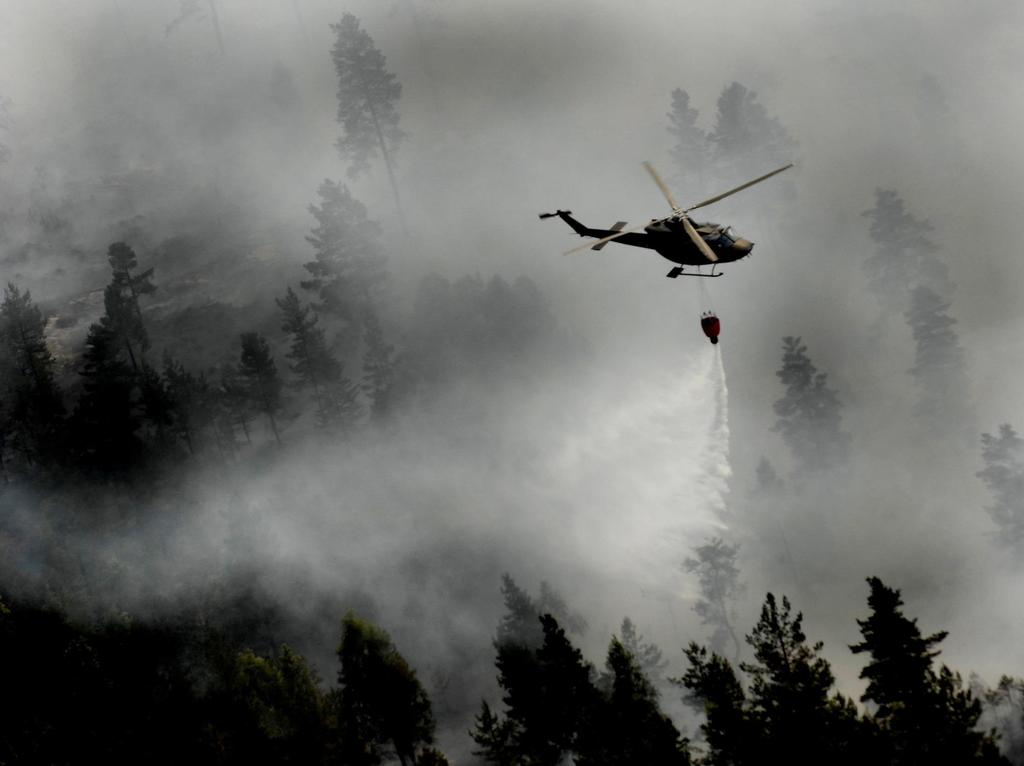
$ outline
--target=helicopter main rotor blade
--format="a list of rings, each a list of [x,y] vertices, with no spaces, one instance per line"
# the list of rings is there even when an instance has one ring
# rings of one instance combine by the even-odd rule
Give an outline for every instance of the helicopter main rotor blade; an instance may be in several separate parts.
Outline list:
[[[680,213],[682,209],[672,195],[670,191],[650,162],[644,161],[643,165],[656,183],[675,213]]]
[[[784,171],[794,166],[792,162],[782,167],[723,193],[698,203],[690,207],[686,208],[685,212],[687,212],[709,205],[750,187]]]
[[[688,235],[704,256],[712,263],[717,262],[719,258],[691,224],[688,218],[685,215],[680,218],[684,229]]]
[[[624,235],[642,230],[646,227],[646,223],[641,225],[618,231],[613,234],[591,242],[587,242],[580,246],[572,249],[563,253],[563,255],[570,255],[590,249],[614,240]]]

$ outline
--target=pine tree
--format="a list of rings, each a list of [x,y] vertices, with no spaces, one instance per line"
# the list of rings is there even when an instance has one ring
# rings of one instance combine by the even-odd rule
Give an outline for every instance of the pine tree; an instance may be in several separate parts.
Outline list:
[[[783,341],[783,356],[782,367],[776,374],[786,389],[784,396],[773,404],[778,419],[773,430],[778,431],[790,449],[796,462],[798,472],[809,474],[818,473],[840,465],[846,458],[849,436],[841,430],[841,405],[836,392],[827,386],[827,374],[818,372],[808,356],[806,346],[802,345],[799,337],[785,337]]]
[[[588,728],[600,703],[600,696],[591,679],[592,669],[567,639],[565,632],[550,614],[539,617],[543,641],[537,649],[516,641],[498,644],[497,664],[506,712],[504,719],[493,714],[485,701],[472,735],[480,748],[477,752],[491,762],[499,764],[526,763],[538,766],[555,766],[567,755],[582,749]]]
[[[952,287],[945,264],[937,257],[938,247],[930,237],[933,228],[929,221],[917,218],[906,210],[904,201],[895,190],[876,189],[875,206],[862,214],[870,220],[870,235],[875,245],[875,253],[865,260],[865,269],[870,287],[887,313],[904,312],[910,292],[919,286],[924,286],[942,298],[952,294]]]
[[[380,423],[385,421],[393,414],[399,381],[399,362],[395,354],[394,347],[386,342],[379,320],[375,312],[371,311],[367,312],[364,318],[364,344],[362,389],[370,401],[370,418],[375,422]]]
[[[606,662],[609,689],[606,699],[596,703],[590,720],[585,722],[577,746],[578,756],[575,762],[591,766],[630,766],[634,764],[649,764],[686,766],[690,763],[688,745],[668,716],[660,711],[656,691],[636,660],[618,639],[613,637],[609,646]]]
[[[765,739],[762,756],[766,762],[801,764],[835,763],[847,744],[837,733],[850,729],[850,708],[842,698],[831,700],[828,694],[835,681],[828,662],[819,656],[822,646],[820,642],[808,646],[802,627],[802,615],[798,612],[794,618],[788,598],[783,597],[780,607],[773,594],[768,593],[758,623],[747,639],[753,650],[754,662],[741,664],[741,668],[751,677],[750,696],[751,710]]]
[[[540,645],[542,637],[538,620],[540,615],[536,604],[526,591],[519,587],[509,573],[503,573],[501,589],[506,612],[500,620],[494,644],[498,648],[507,644],[516,644],[535,649]]]
[[[748,171],[751,167],[778,166],[791,160],[797,143],[777,119],[769,116],[766,109],[758,100],[756,94],[737,82],[733,82],[723,90],[717,102],[717,111],[715,125],[709,137],[714,147],[714,156],[719,164],[735,171],[741,169]]]
[[[342,374],[342,366],[329,352],[323,330],[318,326],[318,316],[311,314],[309,307],[303,307],[293,290],[289,287],[284,299],[277,299],[277,304],[282,311],[284,322],[281,328],[291,336],[291,348],[287,356],[292,360],[291,369],[299,378],[299,386],[311,387],[316,405],[318,422],[323,426],[337,425],[343,423],[350,424],[358,414],[359,409],[356,386]]]
[[[172,419],[180,438],[185,442],[190,454],[197,454],[199,436],[204,424],[209,423],[215,414],[214,394],[204,375],[196,375],[187,370],[181,362],[173,359],[169,354],[165,354],[163,376],[171,405]]]
[[[139,300],[140,296],[152,294],[156,289],[152,282],[153,267],[138,274],[133,273],[138,264],[135,252],[124,242],[110,244],[108,251],[108,260],[112,269],[112,281],[105,290],[104,299],[106,313],[103,320],[119,342],[123,344],[133,369],[140,370],[141,356],[149,347],[149,340],[143,322]]]
[[[991,736],[974,730],[981,712],[980,702],[963,686],[961,678],[943,665],[936,673],[932,660],[940,653],[932,649],[946,637],[946,631],[923,637],[915,621],[904,616],[900,608],[903,604],[899,591],[885,586],[878,577],[871,577],[868,603],[871,613],[867,619],[858,621],[863,641],[850,647],[854,653],[868,653],[871,659],[859,676],[869,682],[861,700],[874,702],[878,707],[874,717],[885,733],[890,752],[887,762],[896,765],[923,763],[963,764],[974,763],[1000,763]]]
[[[19,443],[32,462],[41,461],[45,462],[59,451],[58,439],[64,408],[62,394],[55,379],[55,360],[47,345],[45,334],[45,321],[38,307],[33,303],[29,292],[22,293],[13,283],[9,283],[0,306],[0,395],[5,403],[8,419],[7,435]]]
[[[387,754],[385,748],[389,744],[403,766],[417,764],[417,753],[433,742],[434,724],[430,702],[414,671],[398,651],[386,632],[349,612],[342,622],[342,636],[338,651],[341,667],[338,678],[341,687],[338,713],[346,764],[379,764]]]
[[[352,160],[349,175],[355,177],[369,168],[369,159],[380,153],[383,160],[394,196],[399,217],[404,228],[404,216],[394,171],[394,155],[404,135],[398,126],[397,102],[401,94],[401,87],[394,75],[386,70],[384,56],[376,47],[370,35],[361,28],[359,20],[353,14],[345,13],[339,23],[330,26],[337,36],[332,51],[332,58],[338,78],[338,108],[337,119],[343,129],[343,134],[336,143],[339,153]]]
[[[671,111],[667,115],[669,122],[668,131],[674,140],[670,155],[674,163],[679,188],[689,193],[704,188],[709,178],[712,145],[706,132],[697,125],[698,111],[690,106],[690,97],[686,91],[676,88],[672,93]]]
[[[644,641],[644,636],[638,633],[635,625],[628,616],[623,618],[620,628],[620,638],[623,648],[633,657],[643,674],[653,682],[657,682],[668,665],[668,661],[663,659],[662,653],[656,644]]]
[[[102,320],[89,327],[80,373],[83,380],[83,392],[77,403],[73,421],[74,441],[84,463],[92,467],[117,472],[136,464],[141,452],[141,445],[136,435],[139,423],[135,407],[137,376],[126,359],[123,344]]]
[[[315,308],[321,312],[342,318],[352,323],[365,314],[371,294],[384,282],[383,257],[379,244],[380,228],[376,223],[367,219],[366,208],[350,194],[346,187],[326,179],[318,189],[320,205],[308,207],[317,224],[306,238],[315,251],[315,259],[303,266],[312,275],[311,279],[300,283],[303,289],[314,291],[320,301]]]
[[[912,290],[910,309],[904,314],[911,329],[915,345],[915,363],[910,371],[918,387],[920,394],[917,412],[924,422],[934,425],[945,423],[962,428],[967,418],[965,399],[968,388],[964,352],[953,326],[957,323],[948,313],[950,302],[928,287],[920,285]]]
[[[684,701],[699,706],[706,716],[700,727],[709,751],[703,762],[713,766],[737,766],[755,762],[762,750],[763,734],[757,723],[746,711],[746,695],[729,661],[692,642],[684,651],[690,666],[681,678],[672,680],[675,684],[685,687],[689,693]]]
[[[274,414],[280,410],[282,405],[281,396],[282,385],[266,339],[258,333],[250,332],[241,334],[241,355],[239,371],[246,382],[246,393],[255,408],[264,413],[267,417],[278,445],[281,441]]]
[[[739,580],[739,569],[736,562],[739,546],[727,543],[716,537],[694,549],[696,556],[685,559],[683,567],[686,572],[698,574],[701,597],[693,608],[701,618],[702,623],[714,629],[709,645],[717,653],[722,653],[727,640],[731,640],[734,651],[734,660],[738,660],[741,649],[739,640],[733,627],[730,603],[743,593],[743,586]]]
[[[1010,424],[1001,424],[998,435],[982,433],[982,459],[986,467],[976,474],[986,485],[994,502],[986,509],[999,529],[997,539],[1000,544],[1019,552],[1024,546],[1024,442]]]

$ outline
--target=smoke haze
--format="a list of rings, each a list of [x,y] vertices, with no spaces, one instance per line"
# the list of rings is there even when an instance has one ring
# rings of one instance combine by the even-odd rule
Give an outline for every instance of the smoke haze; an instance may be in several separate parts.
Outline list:
[[[237,335],[251,326],[281,336],[273,299],[307,276],[309,207],[323,178],[344,180],[382,226],[390,274],[388,326],[414,324],[416,287],[426,274],[532,279],[546,298],[565,346],[516,359],[514,376],[480,373],[389,430],[361,432],[343,443],[294,439],[282,457],[258,448],[247,465],[187,467],[150,493],[147,520],[59,541],[66,556],[82,558],[97,599],[135,608],[195,592],[230,565],[244,566],[302,624],[320,626],[303,647],[329,678],[339,613],[316,614],[323,602],[367,607],[426,678],[463,666],[473,678],[447,702],[472,708],[489,681],[502,571],[533,592],[547,580],[591,623],[580,644],[596,660],[627,613],[681,671],[680,646],[707,633],[691,610],[696,586],[679,565],[707,536],[725,535],[738,543],[747,596],[737,607],[739,628],[748,632],[766,590],[788,594],[849,693],[859,693],[858,664],[845,647],[856,641],[870,574],[899,589],[925,634],[949,629],[943,660],[993,683],[1000,673],[1024,674],[1020,567],[993,544],[977,439],[1023,412],[1019,231],[1024,113],[1019,84],[1024,8],[995,2],[811,2],[711,4],[437,0],[217,2],[223,56],[208,11],[179,19],[185,5],[169,0],[4,2],[0,35],[0,94],[7,102],[9,160],[0,166],[3,278],[29,290],[49,315],[76,317],[71,328],[52,327],[51,345],[69,358],[102,308],[107,245],[124,238],[137,248],[142,268],[159,263],[148,319],[169,323],[157,347],[208,365],[237,361]],[[597,253],[560,257],[579,242],[558,220],[538,222],[537,213],[567,208],[590,226],[641,222],[670,212],[640,162],[661,167],[684,206],[773,169],[769,159],[719,180],[697,180],[672,164],[666,114],[673,88],[686,89],[705,129],[712,130],[718,94],[734,80],[747,86],[796,140],[795,169],[706,211],[757,243],[752,256],[706,286],[723,326],[721,346],[708,346],[697,325],[704,299],[684,280],[665,280],[669,264],[650,252],[612,244]],[[914,216],[927,219],[955,289],[950,310],[967,357],[966,430],[937,440],[915,412],[914,340],[901,314],[885,315],[865,278],[864,261],[874,252],[866,217],[878,188],[897,190]],[[338,155],[331,23],[356,13],[402,84],[398,178],[411,234],[404,236],[382,168],[350,180]],[[799,335],[842,402],[852,459],[826,481],[792,479],[788,449],[773,428],[782,337]],[[40,503],[32,488],[5,489],[3,504],[19,537],[17,569],[26,588],[45,588],[47,524],[24,510]],[[60,214],[73,250],[49,245],[28,222],[42,210]],[[778,493],[759,490],[754,471],[765,456],[787,481]],[[231,307],[213,322],[211,304]]]

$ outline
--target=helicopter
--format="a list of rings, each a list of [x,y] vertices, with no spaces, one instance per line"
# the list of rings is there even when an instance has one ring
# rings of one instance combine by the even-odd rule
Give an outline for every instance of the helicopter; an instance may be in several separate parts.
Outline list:
[[[673,279],[681,276],[718,277],[724,275],[716,270],[719,264],[733,262],[750,255],[754,243],[737,235],[731,227],[709,222],[694,222],[689,215],[691,211],[710,205],[793,167],[791,163],[722,193],[684,209],[679,205],[651,163],[643,162],[644,166],[672,208],[672,215],[659,219],[652,219],[649,223],[626,229],[626,222],[620,220],[609,229],[599,229],[587,227],[572,217],[571,211],[558,210],[553,213],[540,213],[539,219],[559,217],[581,236],[598,238],[596,242],[590,242],[566,252],[567,255],[588,250],[598,251],[610,242],[651,249],[678,265],[671,269],[666,276]],[[713,265],[710,273],[702,273],[699,268],[709,264]],[[685,271],[684,266],[697,266],[697,271]]]

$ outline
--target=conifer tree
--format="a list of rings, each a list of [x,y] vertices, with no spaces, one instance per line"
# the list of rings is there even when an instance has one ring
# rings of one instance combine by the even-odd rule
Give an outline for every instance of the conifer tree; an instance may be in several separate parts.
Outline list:
[[[346,764],[378,764],[386,757],[388,744],[403,766],[416,766],[419,752],[433,742],[434,724],[430,702],[414,671],[398,651],[386,632],[349,612],[342,622],[342,636],[338,651],[341,667],[338,678],[341,689],[338,713]]]
[[[519,587],[509,573],[503,573],[501,589],[506,612],[502,617],[498,627],[495,642],[497,648],[507,644],[516,644],[535,649],[540,645],[542,638],[539,621],[540,614],[536,604],[526,591]]]
[[[687,688],[688,694],[684,701],[698,706],[706,715],[701,730],[709,752],[703,762],[715,766],[736,766],[755,762],[761,751],[764,736],[757,723],[746,711],[747,700],[742,686],[728,660],[692,642],[684,651],[690,666],[681,678],[671,680],[676,684]]]
[[[644,636],[638,633],[635,625],[628,616],[623,618],[620,628],[620,640],[623,647],[635,661],[645,677],[654,682],[658,680],[669,663],[664,659],[661,651],[656,644],[644,641]]]
[[[680,190],[693,190],[704,189],[709,175],[712,145],[706,132],[697,125],[698,111],[690,106],[689,93],[677,87],[672,93],[671,111],[667,115],[669,122],[668,131],[674,140],[670,155],[674,164]]]
[[[727,640],[732,642],[734,662],[738,660],[741,649],[740,643],[732,624],[733,620],[731,603],[743,593],[743,586],[739,580],[739,569],[736,562],[739,548],[738,544],[731,545],[716,537],[708,540],[705,544],[694,549],[696,556],[686,558],[683,567],[686,572],[697,574],[701,597],[692,608],[701,618],[702,623],[714,629],[709,643],[714,652],[723,653]]]
[[[274,413],[279,411],[282,405],[281,396],[282,385],[266,339],[260,333],[248,332],[240,335],[241,347],[241,355],[239,371],[246,382],[246,394],[255,407],[266,415],[277,443],[281,443]]]
[[[32,461],[45,460],[55,452],[64,406],[61,392],[56,382],[54,358],[47,345],[45,334],[45,321],[29,292],[22,292],[10,282],[4,292],[3,301],[0,305],[0,396],[3,400],[8,418],[7,435],[20,443]]]
[[[933,228],[929,221],[917,218],[906,210],[904,201],[895,190],[876,189],[874,208],[862,213],[870,222],[870,236],[875,245],[875,252],[865,260],[865,269],[870,289],[878,298],[884,311],[892,314],[905,312],[910,292],[919,286],[926,287],[941,298],[948,297],[953,290],[945,264],[937,257],[938,247],[930,236]]]
[[[914,620],[906,618],[900,608],[903,604],[899,591],[885,586],[879,578],[871,576],[868,603],[871,613],[866,620],[858,620],[863,640],[850,648],[855,653],[868,653],[871,659],[859,676],[869,682],[861,700],[874,702],[878,707],[874,717],[885,733],[890,751],[886,762],[897,766],[922,763],[977,764],[1002,763],[991,736],[975,730],[981,711],[980,703],[963,685],[960,676],[943,666],[936,672],[932,660],[939,654],[932,648],[946,637],[946,631],[923,637]]]
[[[904,315],[912,331],[915,347],[915,364],[910,370],[920,393],[917,413],[927,424],[949,424],[955,427],[964,425],[967,417],[965,399],[968,388],[963,348],[953,327],[957,321],[948,314],[950,303],[929,287],[920,284],[912,290],[910,307]]]
[[[348,192],[347,187],[326,179],[318,189],[321,204],[308,207],[317,224],[305,239],[314,247],[315,259],[303,265],[313,278],[300,283],[302,288],[313,291],[319,300],[315,308],[320,312],[339,317],[353,323],[363,316],[371,295],[384,281],[383,256],[379,245],[380,227],[367,218],[366,208]]]
[[[481,755],[491,763],[528,763],[540,766],[555,766],[568,754],[585,750],[583,742],[601,698],[591,679],[592,669],[567,639],[565,632],[551,615],[543,615],[539,618],[543,640],[538,649],[514,642],[498,644],[497,664],[506,712],[504,719],[492,713],[485,701],[473,734]]]
[[[144,326],[139,301],[140,296],[152,294],[156,289],[152,282],[153,267],[138,274],[133,273],[137,266],[136,253],[124,242],[110,244],[108,251],[108,259],[112,269],[112,280],[104,292],[105,315],[102,319],[119,343],[123,345],[133,370],[139,371],[141,364],[141,356],[149,347],[148,335]]]
[[[607,698],[596,704],[589,721],[585,722],[577,747],[578,752],[577,763],[599,766],[625,766],[633,764],[657,764],[661,766],[687,766],[690,762],[688,745],[670,719],[659,709],[656,691],[636,660],[618,639],[613,637],[609,646],[606,662],[607,673],[610,683]]]
[[[190,454],[194,455],[198,448],[198,438],[204,424],[208,423],[214,416],[213,392],[206,378],[202,375],[196,375],[187,370],[181,362],[165,354],[163,376],[170,401],[173,422],[180,438],[185,442]]]
[[[90,326],[79,372],[83,380],[83,392],[78,401],[74,415],[74,440],[83,462],[93,467],[115,471],[122,470],[137,462],[141,445],[136,435],[139,423],[135,407],[137,376],[126,359],[122,342],[102,320]]]
[[[359,410],[356,386],[342,374],[342,366],[329,352],[323,330],[318,325],[318,317],[310,312],[310,307],[303,307],[293,290],[289,287],[284,299],[277,299],[277,303],[282,312],[284,321],[282,329],[291,336],[291,348],[287,356],[293,361],[289,368],[298,376],[299,386],[311,387],[316,405],[318,422],[324,426],[353,422]]]
[[[377,314],[371,310],[364,316],[364,343],[362,389],[370,401],[370,419],[379,423],[385,421],[393,414],[398,385],[399,363],[393,346],[386,342]]]
[[[1024,442],[1009,423],[1000,425],[998,435],[983,433],[981,438],[982,446],[982,457],[985,467],[976,474],[988,488],[993,501],[986,509],[998,528],[997,542],[1011,550],[1020,551],[1024,546]]]
[[[841,430],[841,405],[836,392],[827,386],[827,374],[818,372],[808,356],[806,346],[802,345],[799,337],[784,337],[782,368],[775,373],[786,389],[783,397],[775,402],[773,407],[778,419],[773,429],[779,432],[792,452],[798,472],[809,474],[818,473],[840,465],[846,458],[849,436]]]
[[[791,160],[797,143],[777,119],[768,115],[766,108],[759,101],[756,94],[737,82],[733,82],[722,91],[718,100],[715,125],[709,137],[714,146],[714,156],[719,164],[737,170],[767,165],[778,166]]]
[[[338,80],[338,108],[337,119],[343,129],[343,134],[336,143],[339,153],[353,161],[348,174],[355,177],[369,168],[369,160],[379,153],[383,160],[394,196],[399,217],[404,227],[404,216],[394,171],[394,155],[404,135],[398,126],[399,120],[397,105],[401,92],[401,86],[394,75],[385,68],[385,58],[354,15],[346,12],[339,23],[330,26],[337,36],[331,54]]]

